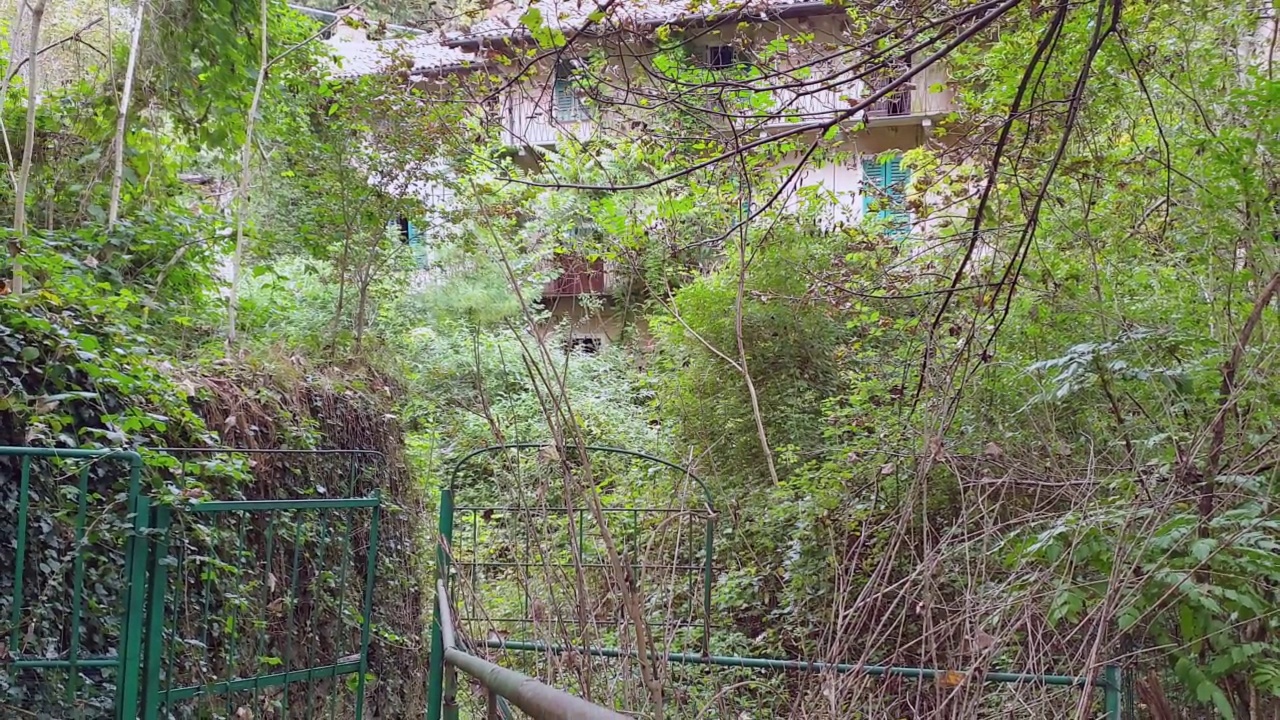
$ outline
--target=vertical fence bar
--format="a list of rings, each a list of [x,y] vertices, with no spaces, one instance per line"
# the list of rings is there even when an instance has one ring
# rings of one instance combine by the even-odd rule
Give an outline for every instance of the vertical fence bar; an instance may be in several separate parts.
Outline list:
[[[447,665],[444,669],[443,692],[443,708],[442,710],[443,720],[458,720],[459,716],[459,710],[457,696],[457,671],[452,665]]]
[[[354,530],[353,511],[348,509],[346,515],[347,523],[343,541],[342,561],[337,588],[338,594],[337,611],[336,616],[340,619],[344,617],[345,603],[347,595],[347,581],[349,569],[352,562],[352,537]],[[336,677],[332,683],[329,704],[329,714],[330,720],[336,720],[338,701],[341,686]],[[342,653],[341,633],[337,641],[339,653]]]
[[[261,684],[261,664],[267,651],[268,621],[266,614],[271,601],[274,552],[275,532],[277,512],[267,512],[267,519],[265,553],[263,558],[262,587],[262,595],[261,606],[263,610],[262,627],[257,630],[260,634],[257,650],[252,661],[255,673],[253,689],[253,702],[256,707],[259,703]]]
[[[146,611],[146,590],[147,562],[150,548],[145,533],[150,524],[150,506],[148,498],[137,494],[134,509],[133,535],[128,539],[126,552],[128,577],[125,614],[122,623],[121,651],[116,708],[117,720],[134,720],[138,717],[140,693],[140,674],[142,646]],[[135,466],[133,472],[140,472],[140,468]]]
[[[434,604],[431,642],[428,673],[428,695],[427,720],[441,720],[443,695],[444,665],[444,647],[439,610],[439,601]],[[438,529],[439,533],[437,552],[437,578],[447,583],[449,575],[449,549],[452,544],[454,509],[453,489],[449,488],[441,488]]]
[[[1106,716],[1108,720],[1122,720],[1123,716],[1122,689],[1121,671],[1119,665],[1111,664],[1104,667],[1105,697],[1104,695]]]
[[[156,508],[153,530],[155,551],[151,559],[151,572],[147,616],[146,656],[143,665],[145,672],[143,715],[144,720],[158,720],[160,707],[161,665],[164,653],[164,639],[165,599],[167,594],[168,572],[169,533],[172,519],[171,510],[168,506],[161,505]]]
[[[485,693],[486,703],[486,720],[498,720],[499,716],[498,707],[498,698],[497,694],[487,689]]]
[[[182,621],[187,611],[186,594],[187,542],[178,542],[175,556],[172,561],[173,567],[177,568],[178,582],[174,584],[166,583],[166,612],[171,608],[172,612],[168,613],[172,623],[169,634],[169,643],[164,651],[163,688],[163,699],[161,707],[166,708],[166,716],[171,718],[173,715],[170,709],[177,676],[173,669],[181,646]],[[179,587],[183,592],[183,596],[179,599]]]
[[[301,550],[304,540],[303,532],[305,524],[302,520],[305,516],[299,512],[295,517],[300,518],[295,522],[294,545],[290,571],[289,598],[287,606],[287,620],[286,637],[284,653],[284,670],[287,675],[293,668],[293,638],[295,634],[295,623],[294,618],[300,593],[298,588],[300,568]],[[281,709],[281,715],[284,719],[289,717],[289,700],[290,684],[286,683],[282,688]]]
[[[30,482],[31,456],[22,456],[20,463],[19,505],[18,509],[14,583],[11,607],[11,631],[9,643],[9,656],[18,656],[20,649],[20,629],[23,603],[26,544],[30,506]]]
[[[711,628],[711,609],[713,574],[713,548],[715,529],[715,516],[708,506],[704,552],[705,556],[704,573],[703,606],[704,622],[702,644],[702,655],[707,656],[711,653],[709,648]]]
[[[228,640],[229,652],[227,657],[226,672],[228,678],[233,678],[237,675],[243,624],[240,613],[240,603],[232,604],[231,613],[231,632]],[[237,524],[237,548],[233,559],[235,574],[240,577],[243,573],[241,563],[248,555],[246,548],[248,515],[234,513],[230,516],[234,518]],[[232,692],[226,692],[224,699],[226,717],[231,718],[234,711],[234,697]],[[214,518],[213,523],[218,522]]]
[[[70,645],[68,654],[69,666],[66,689],[68,702],[73,704],[79,677],[78,672],[84,583],[85,563],[83,547],[85,541],[89,487],[88,485],[90,464],[86,463],[78,472],[77,493],[77,509],[75,519],[75,539],[73,547],[73,578],[72,601],[70,621]]]
[[[368,538],[369,547],[367,551],[365,584],[362,613],[361,642],[359,669],[356,691],[355,720],[362,720],[365,697],[366,677],[368,673],[368,658],[371,634],[377,551],[381,511],[380,492],[375,490],[374,497],[379,499],[379,503],[373,507],[371,523]]]
[[[313,593],[318,596],[324,589],[320,586],[321,580],[328,572],[327,558],[330,546],[330,536],[329,525],[331,514],[323,511],[320,515],[320,530],[318,536],[319,553],[312,582]],[[304,718],[310,719],[315,717],[314,708],[318,685],[314,687],[308,687],[306,695],[306,707]],[[314,667],[317,643],[311,642],[308,646],[306,667]],[[313,614],[310,619],[313,635],[317,634],[318,624],[317,618]]]
[[[140,659],[145,611],[146,564],[150,548],[144,534],[150,522],[149,499],[140,493],[142,457],[130,453],[130,474],[127,504],[132,514],[132,531],[126,542],[125,548],[127,584],[121,621],[120,656],[115,706],[117,720],[134,720],[138,717]]]

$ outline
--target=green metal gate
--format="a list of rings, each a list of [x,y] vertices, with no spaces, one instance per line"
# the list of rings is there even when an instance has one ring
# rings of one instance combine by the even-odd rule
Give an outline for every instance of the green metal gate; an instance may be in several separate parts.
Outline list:
[[[0,603],[7,602],[1,621],[7,641],[0,651],[0,715],[13,716],[12,710],[52,717],[128,717],[125,708],[137,708],[140,697],[139,668],[142,637],[146,564],[148,500],[141,492],[141,456],[131,451],[0,447],[0,532],[0,536],[13,537],[13,546],[0,546],[0,555],[13,572],[0,573]]]
[[[172,716],[362,718],[369,672],[368,659],[381,503],[377,497],[275,501],[212,501],[155,510],[155,533],[150,563],[142,718],[149,720]],[[336,617],[342,628],[324,630],[320,619]],[[363,565],[362,577],[350,577],[351,566]],[[364,548],[355,547],[363,534]]]
[[[376,559],[382,505],[380,497],[210,501],[200,491],[171,488],[154,498],[141,490],[142,457],[133,452],[0,447],[0,476],[15,471],[17,483],[0,485],[11,514],[0,512],[0,534],[13,533],[13,575],[0,574],[0,601],[6,599],[7,641],[0,651],[0,716],[23,715],[64,718],[156,719],[178,717],[362,719],[368,682]]]

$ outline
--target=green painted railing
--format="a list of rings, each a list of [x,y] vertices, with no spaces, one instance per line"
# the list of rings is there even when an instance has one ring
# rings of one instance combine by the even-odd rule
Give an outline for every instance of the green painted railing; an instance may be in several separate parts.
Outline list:
[[[1120,667],[1113,665],[1104,666],[1102,677],[1001,672],[963,673],[953,670],[904,666],[886,666],[737,656],[703,655],[692,653],[667,653],[664,658],[671,663],[791,671],[851,673],[875,677],[888,676],[924,680],[962,677],[980,682],[1078,687],[1084,689],[1102,689],[1103,695],[1107,720],[1121,720],[1121,680]],[[608,658],[634,658],[636,653],[612,648],[579,647],[541,643],[490,639],[485,642],[487,648],[543,654],[562,654],[575,653]]]
[[[267,701],[278,703],[283,716],[363,718],[366,699],[381,500],[375,497],[286,500],[206,501],[175,508],[158,507],[151,577],[142,720],[156,720],[176,714],[183,703],[190,710],[223,711],[230,717],[241,706],[256,707]],[[321,572],[334,575],[333,622],[343,626],[355,615],[359,635],[353,647],[338,648],[336,658],[317,658],[314,646],[321,641],[318,624],[300,624],[293,611],[304,595],[313,606],[325,599],[326,583],[316,582]],[[234,549],[214,547],[201,538],[222,519],[236,538]],[[313,692],[305,692],[305,702],[296,694],[290,711],[290,686],[323,681],[331,685],[325,699],[317,708]],[[355,554],[352,541],[359,524],[367,528],[368,542],[362,557]],[[268,645],[268,625],[284,626],[284,648]],[[215,656],[209,651],[210,627],[221,626],[222,648]],[[236,602],[249,595],[258,615],[247,614]],[[299,579],[302,562],[312,562],[310,585]],[[184,657],[193,644],[203,649],[197,664]],[[209,578],[214,571],[226,575],[227,586],[217,587]],[[341,566],[333,570],[320,570],[335,553]],[[258,529],[259,547],[250,547],[248,529]],[[362,580],[347,576],[349,567],[362,566]],[[181,523],[182,515],[200,524]],[[345,606],[350,589],[352,607]],[[221,615],[210,609],[223,606]]]
[[[646,453],[617,447],[589,445],[581,448],[583,452],[628,459],[673,472],[691,483],[702,496],[693,508],[673,507],[646,508],[628,507],[605,507],[600,510],[607,516],[631,516],[632,530],[629,538],[634,556],[639,550],[640,540],[636,515],[641,512],[666,518],[686,515],[696,519],[701,525],[701,546],[688,549],[692,556],[701,550],[701,558],[661,565],[628,564],[633,580],[646,570],[655,569],[688,574],[691,588],[698,583],[702,585],[691,605],[691,614],[700,616],[694,625],[702,632],[698,642],[703,652],[709,652],[712,586],[714,581],[713,557],[717,515],[711,494],[703,480],[686,467]],[[484,447],[463,454],[454,465],[440,491],[438,546],[436,553],[437,577],[452,582],[454,571],[462,567],[492,567],[504,564],[485,561],[461,562],[455,555],[455,529],[459,514],[471,519],[471,549],[479,545],[476,528],[477,519],[487,516],[527,512],[529,508],[516,505],[497,507],[457,504],[458,478],[468,464],[484,456],[513,451],[543,450],[554,446],[546,442],[518,442]],[[429,664],[427,720],[450,720],[449,694],[441,620],[437,607],[433,622]],[[576,518],[577,546],[582,548],[586,514],[583,508],[545,508],[548,512],[562,514],[570,519]],[[531,618],[483,618],[493,622],[515,622],[528,626]],[[579,448],[571,446],[557,450],[564,453],[577,452]],[[456,619],[464,623],[481,619],[465,616]],[[577,561],[573,566],[580,569],[591,565]],[[526,596],[523,602],[527,612],[532,604]],[[611,566],[602,563],[594,566],[605,569]]]
[[[685,468],[647,454],[606,446],[587,446],[584,450],[627,456],[675,470],[693,479],[706,495],[708,521],[705,536],[702,634],[702,653],[669,652],[658,655],[670,663],[782,671],[827,672],[897,677],[920,680],[961,678],[973,682],[1076,687],[1085,692],[1102,692],[1106,720],[1121,720],[1123,713],[1121,672],[1119,666],[1105,665],[1101,675],[1064,675],[990,671],[970,673],[934,668],[817,662],[803,660],[717,655],[710,654],[710,603],[715,515],[710,495],[704,483]],[[448,606],[447,584],[459,563],[454,556],[455,515],[466,512],[491,514],[520,510],[513,507],[456,507],[457,478],[464,465],[479,456],[510,450],[541,449],[548,443],[514,443],[481,448],[464,455],[454,466],[445,485],[441,488],[437,556],[438,597],[432,635],[427,720],[457,720],[456,684],[451,677],[452,668],[461,669],[481,681],[486,688],[505,698],[514,686],[510,683],[530,683],[535,681],[459,650],[454,643],[453,616]],[[575,653],[607,658],[636,658],[636,652],[604,647],[572,646],[492,637],[482,645],[491,649],[533,653],[542,655]],[[586,701],[559,693],[552,704],[539,707],[540,717],[597,717],[585,715],[554,715],[546,713],[561,712],[571,700],[582,704]],[[612,712],[585,703],[592,708],[611,714],[598,717],[616,717]],[[629,508],[608,508],[606,512],[627,512]],[[494,622],[493,618],[461,618]],[[499,686],[494,677],[507,679]]]

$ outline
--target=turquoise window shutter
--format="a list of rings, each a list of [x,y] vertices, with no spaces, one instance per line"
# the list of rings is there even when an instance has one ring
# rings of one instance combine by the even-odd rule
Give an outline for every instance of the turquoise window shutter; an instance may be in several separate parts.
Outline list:
[[[876,158],[862,159],[863,182],[862,199],[862,207],[864,216],[870,213],[873,203],[878,197],[878,191],[885,187],[883,166]]]
[[[555,107],[555,114],[557,119],[566,120],[573,118],[576,100],[571,80],[557,77],[554,82],[553,91]]]
[[[562,61],[556,64],[555,75],[552,90],[553,109],[554,119],[562,121],[575,121],[587,118],[586,109],[578,95],[573,78],[573,70],[569,63]]]
[[[864,177],[863,206],[864,216],[870,213],[873,203],[876,207],[876,219],[891,225],[891,234],[895,237],[904,236],[909,229],[909,216],[905,209],[906,186],[910,178],[910,171],[902,166],[900,155],[886,159],[870,158],[861,161]]]

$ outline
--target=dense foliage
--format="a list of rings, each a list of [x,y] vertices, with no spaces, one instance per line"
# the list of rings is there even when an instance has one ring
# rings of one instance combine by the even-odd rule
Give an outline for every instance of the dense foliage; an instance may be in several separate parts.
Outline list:
[[[234,1],[154,4],[140,41],[136,97],[126,121],[118,214],[110,197],[122,77],[110,67],[60,73],[32,106],[33,155],[6,144],[10,168],[29,166],[30,183],[0,189],[0,217],[23,203],[27,227],[6,229],[5,277],[20,272],[26,287],[0,297],[0,444],[76,447],[235,446],[380,449],[387,463],[352,493],[382,488],[392,503],[378,593],[376,699],[379,718],[420,712],[435,491],[467,452],[496,443],[547,443],[551,447],[475,459],[456,480],[475,533],[455,549],[476,571],[459,572],[459,605],[517,638],[624,646],[636,662],[506,656],[506,660],[583,694],[655,715],[668,685],[667,713],[739,718],[751,712],[802,717],[1096,717],[1100,694],[1071,688],[984,685],[969,674],[998,669],[1097,676],[1108,663],[1123,666],[1133,707],[1143,718],[1263,717],[1280,707],[1280,525],[1277,520],[1280,294],[1280,81],[1274,77],[1275,12],[1187,0],[1014,6],[997,27],[947,58],[960,105],[909,151],[878,154],[911,174],[902,194],[870,200],[864,217],[850,222],[838,196],[797,186],[799,159],[817,168],[858,162],[859,123],[762,142],[724,117],[795,113],[770,94],[748,90],[776,62],[820,45],[805,30],[781,35],[739,65],[713,73],[692,54],[693,30],[656,33],[645,102],[622,96],[602,54],[582,49],[574,79],[590,112],[624,115],[612,132],[547,151],[513,152],[484,97],[517,65],[571,44],[538,14],[523,16],[534,42],[435,85],[407,84],[401,74],[330,80],[314,23],[282,6]],[[168,504],[200,496],[310,498],[339,485],[333,466],[312,471],[148,453],[147,486]],[[934,683],[646,664],[645,653],[664,649],[954,668]],[[40,479],[36,514],[52,561],[27,568],[51,599],[68,585],[71,516],[52,467]],[[574,261],[608,268],[610,291],[563,301],[542,294]],[[293,562],[318,587],[335,588],[328,527],[297,520],[310,563]],[[583,444],[619,446],[680,462],[705,479],[711,500],[670,470],[578,452]],[[105,531],[90,540],[104,559],[90,579],[104,606],[117,601],[120,537]],[[27,127],[28,91],[19,73],[2,96],[5,132]],[[99,467],[91,484],[114,528],[121,475]],[[709,619],[701,609],[702,528],[715,517]],[[59,636],[67,604],[50,601],[31,635]],[[253,660],[269,666],[293,650],[277,626]],[[211,526],[190,550],[231,542],[240,528]],[[573,344],[583,322],[607,328],[604,347]],[[0,690],[18,698],[32,679],[0,674]],[[361,620],[335,605],[326,617],[349,633]],[[850,7],[851,27],[879,27],[876,12]],[[124,66],[132,48],[116,36],[110,66]],[[91,641],[104,648],[118,629],[104,622]],[[598,521],[621,506],[648,511]],[[192,655],[179,670],[208,672]]]

